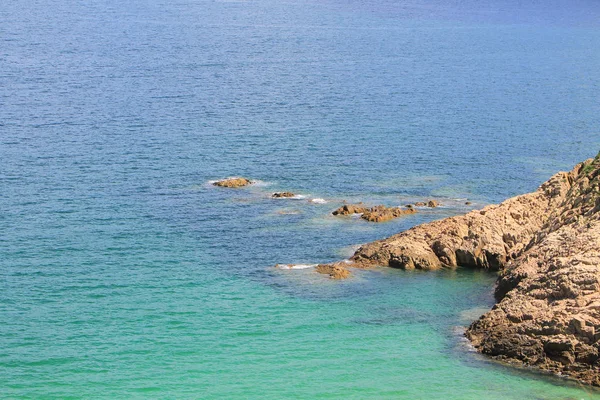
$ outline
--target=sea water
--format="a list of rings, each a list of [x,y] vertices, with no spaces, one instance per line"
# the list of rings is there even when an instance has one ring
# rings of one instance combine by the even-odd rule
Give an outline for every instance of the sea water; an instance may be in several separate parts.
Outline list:
[[[590,0],[544,2],[403,0],[97,1],[17,0],[0,3],[0,398],[317,398],[572,399],[600,397],[597,392],[554,377],[498,365],[472,351],[462,335],[466,326],[493,305],[494,274],[467,270],[426,272],[383,269],[356,271],[347,281],[333,281],[311,269],[276,269],[275,263],[310,265],[347,258],[359,244],[379,239],[421,223],[457,214],[534,189],[556,171],[567,169],[600,150],[600,5]],[[346,201],[398,205],[434,198],[444,205],[382,224],[331,216],[331,211]],[[258,181],[245,189],[214,188],[209,182],[238,174]],[[302,198],[270,199],[274,191],[292,191]]]

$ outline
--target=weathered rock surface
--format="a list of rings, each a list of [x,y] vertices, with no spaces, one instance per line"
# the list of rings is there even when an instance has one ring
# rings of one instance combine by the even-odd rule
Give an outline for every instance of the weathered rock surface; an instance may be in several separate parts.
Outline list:
[[[277,193],[273,193],[271,197],[274,198],[291,198],[295,196],[295,194],[290,192],[275,192]]]
[[[600,168],[600,162],[598,158],[579,165],[565,178],[571,186],[558,206],[550,211],[541,228],[534,234],[525,247],[505,269],[500,276],[496,290],[496,296],[500,303],[468,328],[467,336],[479,351],[499,359],[539,368],[568,376],[589,384],[600,386],[600,364],[599,357],[600,341],[600,264]]]
[[[435,200],[431,200],[427,202],[427,206],[431,208],[434,208],[439,206],[441,204],[437,201]]]
[[[573,378],[600,387],[600,157],[577,165],[571,172],[560,172],[541,185],[537,191],[509,199],[498,205],[491,205],[467,214],[418,226],[389,238],[361,246],[351,258],[351,267],[365,268],[378,265],[409,269],[431,270],[461,266],[502,271],[495,292],[498,304],[469,327],[466,334],[478,351],[500,360],[519,365],[538,368]]]
[[[344,264],[340,262],[329,264],[320,264],[315,267],[315,269],[318,273],[325,274],[329,275],[332,279],[347,279],[350,275],[350,271],[346,268]]]
[[[234,188],[243,187],[251,184],[252,182],[248,179],[240,177],[235,177],[237,178],[229,178],[217,181],[213,183],[213,185],[221,187]]]
[[[403,209],[399,207],[387,207],[383,205],[372,207],[367,207],[360,204],[354,205],[345,205],[339,208],[332,213],[334,215],[341,215],[362,214],[361,218],[371,222],[382,222],[397,218],[404,215],[413,214],[417,212],[414,208]]]

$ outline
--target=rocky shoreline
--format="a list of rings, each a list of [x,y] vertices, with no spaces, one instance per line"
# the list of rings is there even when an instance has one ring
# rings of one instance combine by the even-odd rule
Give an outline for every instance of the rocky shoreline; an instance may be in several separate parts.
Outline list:
[[[386,239],[367,244],[359,248],[348,262],[320,266],[318,271],[338,279],[347,277],[346,267],[363,268],[386,266],[397,268],[430,270],[461,267],[481,268],[501,271],[495,292],[497,304],[468,328],[466,335],[478,351],[501,361],[551,372],[595,386],[600,386],[600,179],[600,156],[578,164],[572,171],[557,173],[534,192],[511,198],[498,205],[493,205],[462,215],[420,225]]]

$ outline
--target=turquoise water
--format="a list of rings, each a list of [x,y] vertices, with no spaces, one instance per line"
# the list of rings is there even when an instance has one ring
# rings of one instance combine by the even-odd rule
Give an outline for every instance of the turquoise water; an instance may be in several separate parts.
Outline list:
[[[462,337],[463,328],[492,305],[493,274],[465,270],[426,273],[389,270],[357,271],[351,280],[335,283],[308,269],[291,271],[272,268],[275,263],[316,263],[348,257],[355,245],[393,234],[416,224],[468,211],[466,198],[476,207],[532,190],[553,173],[597,153],[600,143],[600,7],[593,1],[516,2],[362,1],[97,1],[19,0],[0,4],[0,392],[1,398],[330,398],[559,399],[600,398],[600,394],[559,379],[494,364],[472,352]],[[445,206],[380,225],[328,215],[344,200],[394,205],[436,197]],[[217,189],[209,181],[241,174],[261,182],[242,190]],[[300,200],[272,200],[270,193],[288,189],[307,197]],[[324,205],[307,202],[322,197]]]

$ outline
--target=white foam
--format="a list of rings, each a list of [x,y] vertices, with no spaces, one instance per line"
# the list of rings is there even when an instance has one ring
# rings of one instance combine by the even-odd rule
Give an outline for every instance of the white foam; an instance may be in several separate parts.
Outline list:
[[[253,186],[262,187],[266,187],[272,185],[272,184],[273,183],[260,180],[251,180],[251,182]]]
[[[289,197],[278,197],[273,195],[270,196],[274,199],[283,200],[290,200],[288,199],[297,200],[301,200],[306,198],[308,196],[302,195],[296,195]]]
[[[286,269],[307,269],[316,267],[317,264],[277,264],[276,266],[277,268]]]
[[[320,204],[327,204],[327,201],[325,199],[321,198],[314,198],[310,200],[311,203]]]

